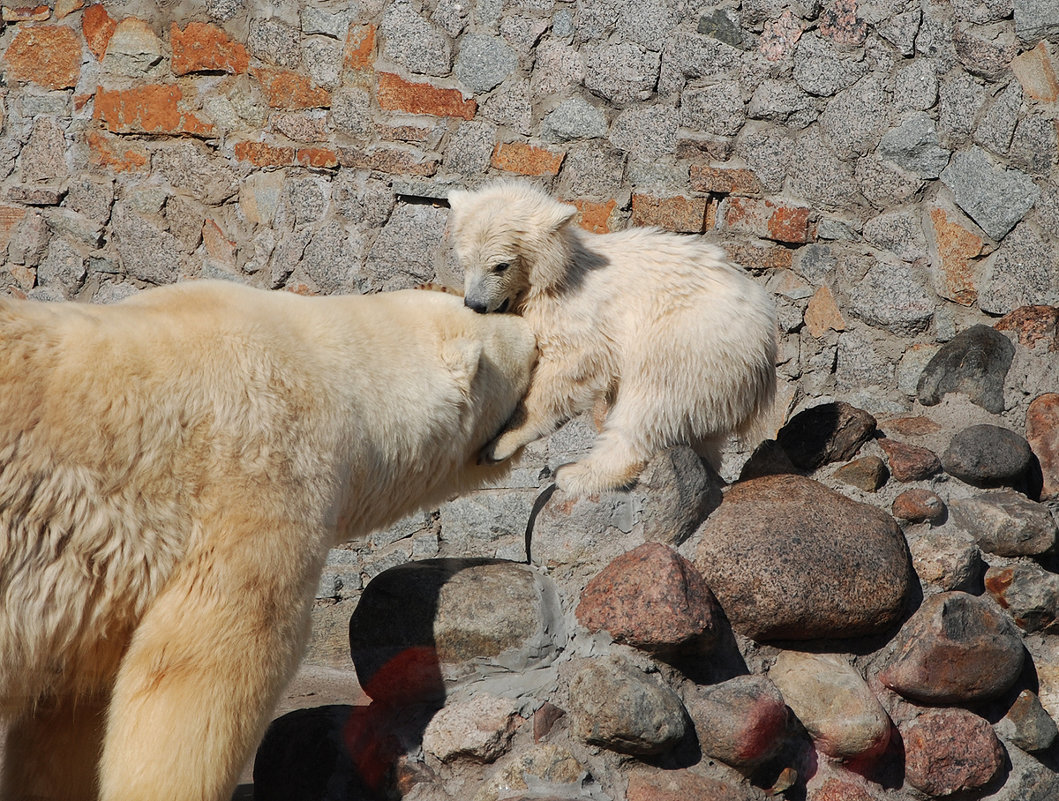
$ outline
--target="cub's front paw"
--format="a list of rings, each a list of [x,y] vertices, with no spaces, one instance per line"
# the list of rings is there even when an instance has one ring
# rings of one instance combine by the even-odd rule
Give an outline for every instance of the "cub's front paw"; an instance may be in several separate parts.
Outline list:
[[[581,497],[608,492],[628,489],[634,483],[639,471],[637,465],[625,465],[613,467],[603,467],[590,459],[563,465],[556,470],[555,482],[558,489],[568,494]]]

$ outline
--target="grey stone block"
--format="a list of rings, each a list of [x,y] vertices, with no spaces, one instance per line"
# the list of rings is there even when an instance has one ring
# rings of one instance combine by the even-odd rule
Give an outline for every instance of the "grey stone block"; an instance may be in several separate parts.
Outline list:
[[[443,505],[440,510],[442,552],[447,556],[494,556],[497,541],[506,537],[523,537],[537,494],[536,490],[522,491],[481,491],[455,499]]]
[[[1021,85],[1016,81],[1012,81],[994,100],[982,117],[974,134],[974,141],[997,154],[1004,155],[1008,153],[1019,117],[1023,95]]]
[[[459,53],[456,58],[454,74],[464,84],[477,93],[490,91],[515,72],[518,66],[518,57],[510,47],[500,37],[468,33],[461,38]]]
[[[335,127],[339,131],[360,137],[369,134],[373,129],[372,118],[371,95],[367,90],[353,87],[343,87],[332,93],[331,106],[331,119]]]
[[[448,75],[452,67],[452,45],[447,35],[417,13],[409,0],[396,0],[387,5],[379,30],[385,40],[383,51],[384,57],[404,66],[413,72],[426,75],[441,76]]]
[[[531,88],[534,96],[539,98],[558,93],[570,87],[578,85],[584,79],[585,69],[584,59],[580,52],[573,46],[561,41],[544,41],[536,50],[533,72],[531,78]]]
[[[742,51],[715,38],[677,28],[664,44],[661,61],[658,88],[659,95],[667,96],[682,90],[687,79],[707,78],[716,83],[738,78],[741,64]]]
[[[207,205],[219,204],[235,195],[238,190],[238,180],[226,160],[204,146],[194,141],[180,141],[170,145],[162,146],[155,150],[152,156],[152,166],[175,188],[183,191]]]
[[[385,226],[379,233],[368,254],[361,285],[362,291],[373,291],[406,288],[431,280],[442,257],[444,228],[447,217],[446,210],[429,205],[399,204],[394,210]]]
[[[894,104],[897,110],[910,109],[924,111],[934,106],[937,101],[939,82],[933,66],[927,59],[918,59],[896,71],[894,78]]]
[[[865,222],[863,229],[864,239],[873,245],[890,251],[906,262],[914,262],[927,257],[926,239],[922,224],[922,215],[918,208],[903,208],[881,214]]]
[[[173,283],[180,276],[183,257],[180,244],[175,237],[141,215],[117,204],[112,217],[112,229],[124,269],[129,276],[155,284]]]
[[[83,284],[87,273],[85,257],[74,243],[64,237],[53,237],[49,243],[47,252],[37,269],[37,279],[39,286],[59,291],[65,299],[74,296]]]
[[[953,193],[957,203],[987,234],[997,240],[1001,239],[1025,216],[1036,200],[1039,190],[1028,176],[1018,170],[1007,170],[992,163],[984,152],[976,146],[956,154],[947,168],[941,173],[941,180]]]
[[[736,140],[736,154],[745,161],[747,165],[766,188],[772,191],[779,191],[782,187],[785,178],[794,161],[795,152],[802,152],[795,141],[793,132],[785,127],[745,125]],[[805,162],[800,162],[798,166],[803,167]]]
[[[680,113],[672,107],[658,104],[650,106],[638,107],[627,109],[620,114],[612,126],[610,140],[613,144],[635,157],[656,158],[671,155],[675,149],[680,118]]]
[[[487,99],[480,107],[480,115],[498,124],[503,125],[525,135],[530,135],[534,132],[533,101],[529,80],[508,80]]]
[[[841,90],[851,86],[867,73],[868,65],[851,54],[842,53],[830,42],[813,33],[806,33],[800,39],[794,53],[793,77],[796,83],[808,93],[821,96],[830,96]]]
[[[876,30],[879,35],[894,45],[902,56],[908,57],[914,55],[916,39],[919,33],[922,19],[921,9],[915,8],[882,20],[876,24]]]
[[[968,75],[957,72],[942,79],[939,89],[938,128],[941,138],[950,147],[966,142],[974,131],[976,119],[985,101],[986,91],[983,86]]]
[[[726,82],[697,89],[686,89],[681,97],[681,123],[685,127],[695,130],[718,135],[732,136],[739,132],[746,118],[746,113],[739,84]]]
[[[949,163],[950,152],[942,147],[939,142],[934,122],[925,112],[916,112],[907,117],[897,126],[888,131],[880,140],[878,150],[880,156],[893,162],[902,168],[924,178],[937,178]]]
[[[746,110],[747,116],[751,118],[786,123],[796,129],[804,128],[818,117],[818,112],[812,98],[796,86],[788,82],[772,79],[766,79],[759,84],[752,96]]]
[[[323,36],[308,37],[303,46],[303,52],[305,68],[313,82],[318,86],[331,90],[339,85],[343,68],[344,48],[344,42]]]
[[[923,332],[929,326],[935,310],[936,300],[933,291],[926,286],[926,277],[923,270],[907,264],[889,264],[880,262],[873,267],[851,292],[850,303],[852,313],[874,326],[884,328],[894,333],[907,336]]]
[[[835,208],[848,206],[859,193],[850,165],[838,158],[827,138],[816,127],[811,127],[797,139],[795,147],[800,159],[791,166],[788,175],[788,189],[794,194],[829,207]]]
[[[835,369],[836,382],[839,388],[846,390],[868,387],[887,387],[893,383],[894,367],[892,360],[877,348],[875,342],[861,331],[846,331],[839,336]]]
[[[444,167],[449,170],[470,176],[484,174],[488,168],[497,137],[497,128],[490,123],[478,121],[461,122],[450,139],[445,152]]]
[[[927,183],[924,179],[903,169],[893,162],[882,158],[876,153],[869,154],[858,159],[855,174],[856,184],[865,198],[877,209],[886,209],[908,202]]]
[[[247,40],[247,49],[255,56],[265,61],[278,66],[292,69],[301,66],[300,32],[292,26],[275,17],[252,19]]]
[[[205,2],[207,13],[211,18],[221,22],[227,21],[243,11],[245,8],[245,0],[207,0]]]
[[[302,32],[307,35],[323,35],[344,41],[350,24],[356,17],[358,9],[355,5],[332,9],[306,5],[301,8],[300,17]]]
[[[1006,314],[1021,306],[1030,305],[1059,305],[1059,252],[1032,224],[1024,223],[1019,225],[1007,236],[1002,244],[985,262],[978,298],[980,308],[990,314]]]
[[[955,18],[959,21],[972,23],[981,25],[999,21],[1011,17],[1013,6],[1012,0],[953,0],[952,5]]]
[[[330,294],[354,292],[359,288],[355,279],[364,257],[364,244],[362,235],[358,232],[348,232],[339,221],[333,220],[317,230],[305,248],[298,270],[303,271],[323,294]]]
[[[1008,155],[1012,163],[1033,175],[1047,177],[1056,161],[1057,149],[1057,128],[1055,120],[1038,113],[1025,116],[1019,119],[1012,138]]]
[[[563,102],[543,118],[541,125],[541,135],[547,141],[564,141],[594,138],[606,136],[608,127],[607,119],[603,112],[582,98],[575,96]]]
[[[660,50],[663,43],[681,20],[675,4],[661,0],[627,0],[622,4],[622,10],[616,21],[616,32],[622,38],[640,45],[650,50]]]
[[[648,99],[653,92],[658,81],[661,54],[650,51],[630,42],[620,42],[613,44],[589,45],[584,48],[586,71],[584,81],[586,87],[596,94],[620,106]]]
[[[460,0],[439,0],[430,19],[439,26],[451,37],[457,37],[466,27],[469,14],[469,4]]]
[[[625,159],[624,153],[614,148],[602,147],[596,142],[584,142],[572,147],[565,158],[560,176],[559,195],[568,198],[580,198],[585,197],[603,200],[613,198],[621,191]]]
[[[820,117],[820,122],[839,155],[845,157],[864,154],[874,147],[882,130],[888,125],[892,107],[887,99],[882,79],[879,75],[871,74],[860,80],[853,86],[837,93],[827,105]]]
[[[1050,38],[1059,34],[1059,7],[1051,0],[1014,0],[1014,8],[1015,30],[1018,37],[1024,41],[1032,43],[1044,38]]]

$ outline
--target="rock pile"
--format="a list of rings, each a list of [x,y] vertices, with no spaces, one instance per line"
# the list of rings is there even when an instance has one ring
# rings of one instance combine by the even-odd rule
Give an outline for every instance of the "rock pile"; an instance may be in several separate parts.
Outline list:
[[[743,460],[743,478],[727,486],[684,448],[661,454],[643,474],[651,487],[575,500],[546,490],[530,523],[529,562],[434,559],[387,569],[366,585],[349,627],[352,660],[373,704],[332,719],[332,742],[346,732],[345,773],[356,776],[367,751],[375,770],[358,797],[668,801],[672,799],[765,799],[769,794],[820,801],[944,798],[1048,799],[1059,796],[1055,716],[1059,715],[1059,647],[1052,633],[1059,610],[1057,499],[1039,489],[1057,483],[1059,464],[1010,428],[995,423],[952,426],[963,415],[939,414],[947,403],[969,404],[944,395],[920,414],[881,420],[845,402],[825,402],[794,416],[778,435]],[[281,719],[265,740],[268,791],[293,792],[289,778],[307,767],[271,757],[298,727]],[[881,482],[866,485],[849,469],[870,458],[886,468]],[[1043,423],[1055,416],[1035,414],[1035,439],[1052,443],[1059,430]],[[582,544],[578,560],[568,560],[575,539]],[[592,549],[611,533],[619,543]],[[687,526],[688,509],[696,509],[697,526]]]

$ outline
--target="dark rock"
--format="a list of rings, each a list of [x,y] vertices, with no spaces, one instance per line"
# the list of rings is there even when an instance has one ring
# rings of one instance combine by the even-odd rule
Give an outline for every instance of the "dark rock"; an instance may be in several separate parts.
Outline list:
[[[765,440],[756,447],[748,460],[744,463],[739,476],[739,482],[768,475],[789,474],[798,472],[784,449],[779,444],[776,440]]]
[[[931,796],[947,796],[959,791],[977,789],[989,783],[999,771],[1004,762],[1004,750],[988,722],[973,713],[960,709],[929,710],[900,731],[904,740],[907,783]]]
[[[813,470],[826,463],[849,460],[874,433],[876,428],[876,420],[871,414],[843,402],[822,404],[802,411],[785,424],[776,437],[795,466],[804,470]]]
[[[985,573],[985,587],[994,600],[1011,614],[1017,626],[1027,632],[1044,630],[1052,626],[1059,615],[1059,577],[1032,563],[1019,563],[1008,566],[992,566]]]
[[[344,741],[344,731],[354,708],[345,704],[295,710],[277,719],[271,723],[257,751],[253,770],[254,798],[260,801],[339,801],[360,796],[366,791]]]
[[[840,467],[834,472],[834,477],[846,484],[867,492],[875,492],[888,481],[889,473],[883,460],[877,456],[870,455],[855,460]]]
[[[694,723],[703,753],[733,766],[748,766],[760,764],[774,754],[783,743],[787,722],[786,704],[780,692],[772,681],[762,676],[740,676],[717,684],[698,687],[684,699],[690,716]]]
[[[973,402],[991,412],[999,413],[1004,411],[1003,386],[1014,355],[1014,346],[1004,335],[985,325],[975,325],[958,334],[938,351],[923,370],[917,385],[917,399],[925,406],[937,405],[944,395],[953,392],[963,393]]]
[[[713,471],[708,471],[696,453],[686,446],[665,450],[652,459],[641,473],[631,493],[638,501],[639,517],[644,527],[645,540],[678,545],[688,538],[705,518],[720,505],[722,481]]]
[[[550,583],[528,566],[496,560],[432,559],[400,565],[380,573],[365,589],[349,623],[350,650],[361,686],[372,699],[410,701],[444,697],[446,686],[477,670],[503,671],[538,664],[554,656],[552,633],[555,629],[558,603]]]
[[[1043,707],[1037,695],[1030,690],[1023,690],[1019,695],[1005,716],[995,727],[996,733],[1003,738],[1025,751],[1032,753],[1046,750],[1054,743],[1059,733],[1055,722]]]
[[[940,459],[946,472],[967,483],[980,487],[1014,486],[1022,481],[1031,465],[1032,454],[1028,442],[1013,431],[986,423],[966,428],[956,434]]]
[[[941,470],[941,463],[937,455],[932,451],[926,448],[897,441],[886,438],[882,438],[877,441],[886,454],[889,462],[890,472],[897,481],[906,482],[924,480]]]
[[[912,523],[925,522],[937,522],[945,518],[947,508],[942,500],[936,493],[923,489],[912,489],[901,493],[894,500],[891,508],[891,512],[895,518]]]
[[[1026,423],[1026,438],[1031,449],[1039,463],[1042,477],[1041,500],[1059,499],[1059,394],[1049,392],[1034,399],[1027,410]]]
[[[945,592],[929,598],[905,624],[895,639],[896,650],[891,663],[878,675],[884,684],[909,699],[933,704],[958,703],[996,697],[1006,691],[1016,680],[1023,666],[1024,652],[1021,640],[1010,618],[989,601],[961,592]]]
[[[1003,556],[1028,556],[1044,554],[1054,548],[1059,531],[1055,521],[1047,508],[1031,501],[1013,490],[998,490],[963,499],[952,501],[949,506],[953,521],[971,534],[985,552]]]
[[[538,742],[548,735],[556,721],[566,714],[564,710],[549,702],[546,702],[533,713],[533,732],[534,742]]]
[[[695,562],[738,633],[760,640],[785,638],[802,639],[855,637],[885,630],[896,621],[913,578],[907,546],[896,522],[885,512],[847,498],[810,479],[789,474],[759,478],[732,486],[721,506],[704,524]]]
[[[671,749],[685,736],[685,710],[679,698],[669,687],[647,677],[640,669],[618,656],[579,661],[570,683],[568,709],[572,717],[573,732],[585,742],[622,753],[637,755],[659,754]]]
[[[607,630],[616,641],[649,651],[667,651],[699,638],[712,630],[718,612],[716,602],[700,573],[692,564],[670,548],[659,543],[646,543],[615,560],[589,582],[581,596],[576,612],[577,619],[592,632]]]

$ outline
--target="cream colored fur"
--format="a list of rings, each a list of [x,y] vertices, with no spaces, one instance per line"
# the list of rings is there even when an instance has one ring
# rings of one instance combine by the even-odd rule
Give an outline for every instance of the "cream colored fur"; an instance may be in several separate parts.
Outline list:
[[[11,721],[0,798],[124,801],[219,801],[230,798],[240,769],[259,738],[276,697],[297,665],[307,633],[308,613],[327,549],[500,474],[501,470],[475,465],[481,448],[502,428],[527,386],[536,348],[525,323],[511,316],[481,317],[447,294],[407,291],[369,297],[309,298],[210,281],[154,289],[111,307],[0,300],[0,715]]]
[[[775,390],[775,311],[768,294],[702,238],[640,228],[602,235],[587,234],[571,221],[577,210],[524,183],[504,182],[473,191],[450,194],[452,242],[465,270],[465,303],[480,312],[514,311],[527,320],[537,337],[540,355],[529,392],[511,426],[485,452],[486,459],[505,460],[526,444],[549,433],[573,415],[588,410],[602,397],[613,401],[600,437],[588,457],[558,470],[557,485],[568,492],[586,494],[629,485],[654,453],[677,444],[689,444],[719,469],[721,447],[732,432],[747,436],[771,405]]]

